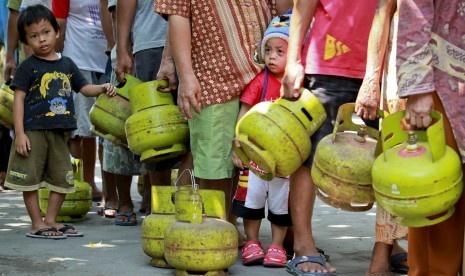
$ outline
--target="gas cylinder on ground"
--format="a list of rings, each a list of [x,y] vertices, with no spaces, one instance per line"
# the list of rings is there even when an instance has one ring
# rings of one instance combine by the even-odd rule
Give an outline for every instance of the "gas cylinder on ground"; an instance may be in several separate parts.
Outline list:
[[[142,243],[142,248],[145,254],[152,257],[151,264],[156,267],[160,267],[167,268],[171,267],[166,261],[164,255],[164,241],[165,231],[171,222],[175,221],[175,215],[174,217],[175,209],[174,204],[171,199],[172,195],[175,191],[175,186],[152,186],[152,213],[144,219],[141,227]]]
[[[326,119],[326,113],[323,106],[319,102],[317,98],[308,90],[302,90],[300,98],[295,101],[283,98],[278,99],[273,102],[261,102],[252,107],[239,121],[236,127],[236,138],[240,145],[238,148],[233,140],[233,148],[235,152],[244,164],[259,177],[265,180],[270,180],[276,177],[284,177],[291,174],[308,158],[311,149],[311,145],[309,137],[321,126]]]
[[[72,222],[81,221],[85,219],[92,206],[92,188],[88,183],[83,181],[82,163],[77,159],[72,159],[74,174],[74,182],[75,192],[67,194],[60,209],[56,220],[59,222]],[[39,204],[42,215],[45,215],[48,205],[48,201],[50,193],[50,190],[46,188],[42,188],[38,190],[39,196]]]
[[[442,114],[434,110],[430,113],[434,123],[424,131],[404,131],[400,123],[405,115],[405,111],[398,112],[386,117],[382,123],[382,141],[383,154],[377,157],[373,165],[372,172],[373,186],[377,202],[388,212],[394,215],[399,224],[411,227],[421,227],[439,223],[450,217],[453,213],[455,204],[461,196],[463,187],[461,161],[457,153],[446,144]]]
[[[191,186],[152,186],[152,213],[143,220],[142,227],[142,247],[145,254],[152,257],[151,264],[157,267],[171,267],[166,261],[164,255],[164,242],[165,232],[170,223],[175,221],[175,207],[173,198],[176,191],[189,194],[191,190]],[[223,191],[204,189],[206,190],[198,190],[201,195],[206,199],[204,206],[205,211],[208,216],[226,219],[225,202],[225,197]]]
[[[312,169],[312,179],[317,187],[317,194],[320,199],[328,205],[348,211],[365,211],[371,209],[375,200],[372,184],[371,172],[375,157],[375,151],[379,134],[378,130],[365,125],[361,118],[357,118],[360,124],[355,124],[352,120],[355,108],[355,104],[350,103],[340,106],[335,123],[333,133],[323,138],[318,144],[315,153]],[[378,110],[378,117],[384,117],[383,111]]]
[[[235,263],[238,253],[237,249],[238,243],[238,234],[235,226],[228,222],[220,219],[207,217],[203,213],[203,208],[202,197],[195,187],[190,190],[180,190],[175,193],[175,200],[176,220],[170,224],[165,233],[165,258],[168,263],[176,269],[176,275],[224,275],[224,270]]]
[[[14,125],[13,118],[13,109],[14,93],[6,84],[2,84],[0,88],[0,123],[9,129],[13,129],[14,128],[13,123]]]
[[[189,138],[189,130],[186,119],[182,116],[170,93],[163,93],[158,91],[158,87],[164,86],[168,85],[167,81],[161,81],[152,81],[137,85],[129,90],[129,97],[131,104],[131,110],[132,114],[127,120],[125,126],[129,149],[135,154],[141,156],[141,161],[146,162],[152,162],[172,158],[183,154],[187,151],[186,144]]]
[[[91,131],[97,135],[117,145],[124,146],[128,145],[125,130],[125,123],[131,114],[131,108],[129,100],[129,89],[143,82],[129,74],[125,74],[126,81],[122,87],[116,87],[116,95],[112,97],[104,93],[100,94],[91,109],[89,115],[92,124]]]

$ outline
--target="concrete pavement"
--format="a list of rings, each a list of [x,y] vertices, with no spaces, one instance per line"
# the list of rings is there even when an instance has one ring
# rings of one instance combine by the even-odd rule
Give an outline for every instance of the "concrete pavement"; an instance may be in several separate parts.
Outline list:
[[[174,275],[174,270],[155,268],[150,265],[150,257],[144,254],[141,245],[141,227],[143,216],[138,214],[138,226],[114,226],[114,219],[104,218],[97,215],[98,206],[94,205],[84,221],[72,223],[78,230],[85,233],[85,237],[60,240],[32,239],[25,236],[30,228],[30,221],[25,208],[21,193],[16,191],[0,191],[0,275],[135,275]],[[317,199],[313,220],[314,234],[318,247],[324,249],[325,253],[330,255],[331,264],[337,268],[339,275],[358,276],[364,276],[370,261],[371,251],[374,241],[375,207],[369,211],[359,213],[347,212],[328,206]],[[261,266],[243,266],[239,257],[235,265],[229,268],[229,275],[288,275],[284,269],[278,268],[265,268]],[[260,238],[265,247],[270,244],[270,228],[268,220],[263,220]],[[137,191],[137,178],[133,177],[132,194],[135,204],[135,210],[139,209],[141,198]],[[406,246],[405,241],[400,244]]]

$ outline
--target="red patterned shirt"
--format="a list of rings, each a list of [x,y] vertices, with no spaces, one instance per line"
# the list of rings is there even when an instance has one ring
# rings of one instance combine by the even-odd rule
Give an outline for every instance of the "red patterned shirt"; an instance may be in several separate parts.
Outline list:
[[[167,15],[177,15],[190,18],[192,34],[192,59],[193,69],[199,81],[202,91],[201,107],[205,107],[230,101],[238,96],[255,76],[261,72],[264,66],[254,63],[254,56],[255,50],[259,46],[266,27],[273,17],[277,15],[275,0],[204,0],[200,1],[182,0],[155,0],[155,11],[160,14]]]

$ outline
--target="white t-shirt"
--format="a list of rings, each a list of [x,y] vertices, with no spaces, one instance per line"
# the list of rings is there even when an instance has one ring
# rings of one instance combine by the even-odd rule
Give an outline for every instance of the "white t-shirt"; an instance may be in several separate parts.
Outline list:
[[[69,8],[69,13],[67,18],[65,39],[63,55],[69,57],[75,62],[79,69],[97,72],[104,73],[107,59],[105,52],[107,43],[102,29],[99,11],[100,5],[99,0],[71,0]]]
[[[29,6],[32,5],[40,4],[46,7],[51,10],[52,8],[52,0],[24,0],[21,2],[20,11],[19,9],[20,13],[22,11]]]

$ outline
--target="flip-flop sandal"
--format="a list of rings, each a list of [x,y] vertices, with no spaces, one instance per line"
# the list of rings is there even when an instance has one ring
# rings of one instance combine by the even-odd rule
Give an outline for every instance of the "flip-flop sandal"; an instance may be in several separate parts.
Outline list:
[[[407,261],[407,253],[403,252],[405,253],[400,253],[393,255],[390,257],[391,267],[391,271],[395,273],[404,274],[408,274],[409,267],[405,265],[404,265],[401,263]]]
[[[26,233],[26,236],[32,238],[50,239],[54,239],[56,240],[61,239],[65,239],[68,237],[65,235],[58,235],[52,236],[48,235],[44,235],[45,232],[54,232],[58,233],[59,232],[56,228],[50,227],[46,228],[44,228],[40,229],[34,233],[29,233],[31,232]]]
[[[297,266],[298,264],[306,262],[317,263],[324,267],[326,267],[326,260],[325,256],[320,254],[320,256],[301,256],[297,257],[292,260],[287,262],[286,267],[286,271],[291,274],[297,276],[337,276],[337,272],[305,272],[300,270]]]
[[[133,226],[137,224],[137,221],[136,215],[134,212],[131,212],[127,213],[117,213],[115,217],[115,225],[122,226]],[[127,221],[122,221],[116,220],[120,217],[125,217],[129,220]],[[135,219],[136,217],[136,220],[132,221],[131,222],[131,218],[134,216]]]
[[[109,215],[105,212],[108,210],[115,211],[115,214],[118,213],[118,209],[117,208],[107,207],[104,207],[100,208],[97,212],[97,214],[106,218],[115,218],[115,215]]]
[[[82,237],[85,235],[82,232],[76,231],[76,233],[67,233],[67,231],[72,230],[76,230],[73,226],[65,224],[63,225],[65,226],[57,230],[60,232],[61,232],[68,237]]]

